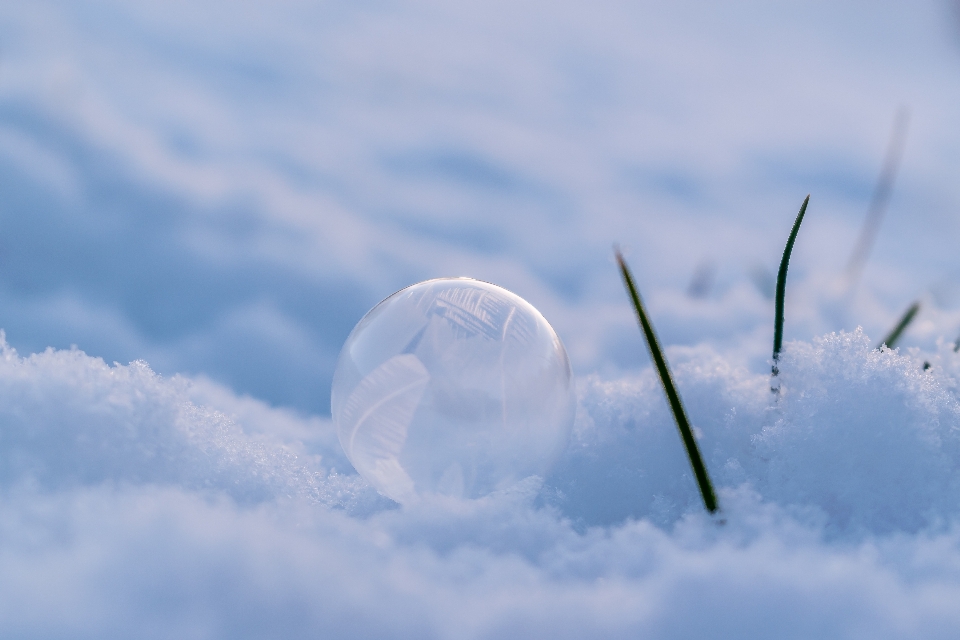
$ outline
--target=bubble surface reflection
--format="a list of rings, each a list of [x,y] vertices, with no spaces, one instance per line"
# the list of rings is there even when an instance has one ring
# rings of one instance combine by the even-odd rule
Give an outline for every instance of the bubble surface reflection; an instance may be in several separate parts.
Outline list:
[[[522,298],[498,286],[467,278],[446,278],[424,281],[395,293],[374,307],[354,328],[343,347],[336,368],[332,390],[332,413],[343,449],[358,472],[383,494],[406,505],[429,493],[464,498],[477,498],[508,487],[532,475],[543,476],[562,450],[573,424],[575,401],[571,368],[562,342],[542,315]]]

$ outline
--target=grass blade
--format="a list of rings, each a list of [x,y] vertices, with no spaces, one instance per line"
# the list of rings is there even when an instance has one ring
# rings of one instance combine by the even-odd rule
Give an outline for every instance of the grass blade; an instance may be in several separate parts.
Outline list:
[[[778,363],[782,347],[784,316],[785,286],[789,261],[796,238],[810,199],[809,193],[802,204],[786,244],[780,265],[777,280],[775,299],[775,317],[773,355],[771,392],[779,393],[780,387],[777,378],[779,372]]]
[[[706,510],[714,514],[718,508],[717,500],[709,477],[703,462],[696,442],[661,348],[645,310],[629,269],[619,249],[615,249],[616,258],[626,287],[637,315],[638,320],[644,335],[679,430],[698,484]]]
[[[715,265],[709,260],[704,260],[697,266],[689,285],[687,289],[687,296],[693,299],[704,299],[710,294],[715,280],[716,272]]]
[[[861,231],[844,273],[844,291],[851,292],[856,285],[878,233],[885,212],[889,203],[895,179],[902,159],[909,118],[909,112],[906,107],[901,107],[896,114],[882,169],[873,193]]]
[[[917,314],[920,308],[920,302],[914,302],[907,310],[893,329],[879,344],[876,348],[881,349],[885,344],[888,349],[892,349],[903,333]]]

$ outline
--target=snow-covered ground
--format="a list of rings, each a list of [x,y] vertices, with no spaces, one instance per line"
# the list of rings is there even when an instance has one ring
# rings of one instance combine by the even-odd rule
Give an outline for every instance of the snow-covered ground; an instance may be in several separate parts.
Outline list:
[[[487,2],[65,2],[8,0],[0,8],[0,326],[7,332],[0,361],[0,636],[41,638],[516,637],[954,638],[960,630],[960,355],[952,351],[960,326],[960,180],[960,14],[950,2],[641,3]],[[329,385],[340,344],[366,310],[402,285],[443,275],[468,275],[500,284],[529,300],[551,321],[570,351],[580,396],[574,436],[551,476],[478,501],[428,500],[402,510],[361,481],[342,454],[329,418]],[[707,517],[611,257],[612,243],[623,244],[667,352],[719,494],[725,525]],[[894,116],[904,106],[910,115],[904,155],[886,216],[857,288],[845,295],[840,284],[881,167]],[[812,200],[791,261],[780,401],[768,392],[773,306],[765,288],[805,194]],[[914,299],[923,305],[897,353],[872,349]],[[698,271],[703,295],[687,295]]]

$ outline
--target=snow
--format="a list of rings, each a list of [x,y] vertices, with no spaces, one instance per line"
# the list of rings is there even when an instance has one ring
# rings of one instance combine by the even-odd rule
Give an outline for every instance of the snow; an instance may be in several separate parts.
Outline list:
[[[10,0],[0,8],[0,258],[0,594],[0,635],[37,638],[488,637],[954,638],[960,626],[960,355],[952,350],[960,325],[956,254],[960,130],[956,120],[960,68],[955,7],[945,2],[760,3],[512,2],[161,2]],[[434,497],[402,508],[364,484],[345,458],[329,416],[329,389],[336,355],[352,327],[372,305],[403,286],[432,277],[463,275],[497,283],[529,300],[551,322],[570,352],[579,395],[574,433],[553,471],[477,501]],[[611,257],[615,241],[623,245],[673,369],[722,506],[718,519],[707,516]],[[846,298],[837,286],[866,209],[895,113],[904,104],[911,115],[902,168],[860,285]],[[791,261],[779,399],[768,390],[773,306],[760,282],[775,268],[800,201],[812,197]],[[873,349],[914,299],[922,308],[897,351]],[[691,277],[705,283],[690,297]]]
[[[326,419],[300,417],[233,394],[210,381],[160,377],[141,362],[112,366],[78,351],[48,351],[23,358],[6,346],[0,366],[0,413],[3,423],[0,625],[11,635],[43,637],[215,637],[412,635],[441,638],[631,636],[678,638],[700,633],[749,637],[950,637],[960,623],[960,530],[954,516],[960,505],[960,406],[955,375],[898,352],[876,351],[861,331],[787,344],[783,359],[783,388],[779,401],[769,392],[769,377],[733,367],[705,348],[672,350],[677,376],[720,495],[722,524],[704,513],[669,413],[651,371],[614,381],[583,379],[576,432],[561,463],[545,481],[535,477],[508,492],[473,501],[437,498],[399,509],[360,480],[335,448],[335,427]]]

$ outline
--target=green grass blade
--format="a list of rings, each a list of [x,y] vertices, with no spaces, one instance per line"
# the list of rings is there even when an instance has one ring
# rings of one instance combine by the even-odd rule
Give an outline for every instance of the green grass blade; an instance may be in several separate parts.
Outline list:
[[[876,348],[881,349],[885,344],[889,350],[893,348],[896,343],[917,314],[920,308],[920,302],[914,302],[907,310],[893,329],[878,345]]]
[[[775,317],[773,355],[772,375],[775,380],[779,373],[778,362],[782,347],[784,316],[785,287],[789,261],[797,235],[809,202],[810,196],[809,193],[802,204],[786,244],[778,272],[775,299]],[[779,385],[771,383],[771,391],[779,393]]]
[[[615,249],[616,258],[626,287],[667,397],[697,481],[707,511],[714,514],[718,508],[717,500],[709,477],[703,462],[680,398],[675,386],[657,337],[647,315],[629,269],[620,251]]]

